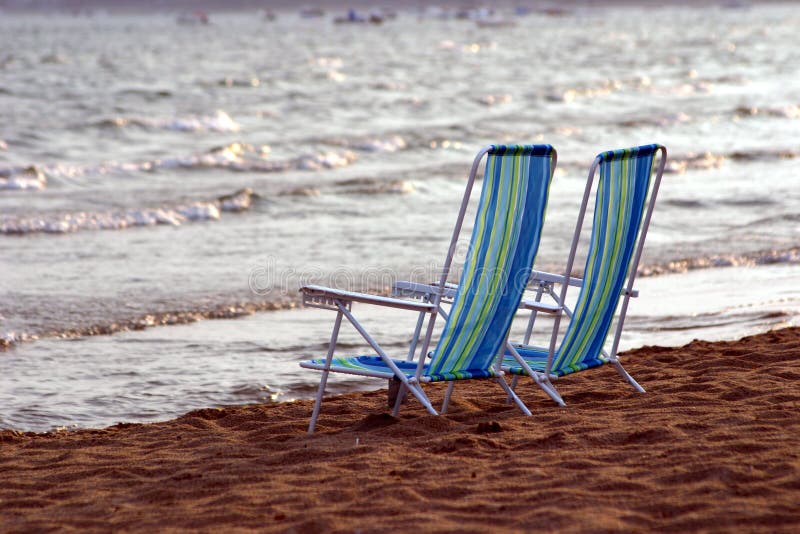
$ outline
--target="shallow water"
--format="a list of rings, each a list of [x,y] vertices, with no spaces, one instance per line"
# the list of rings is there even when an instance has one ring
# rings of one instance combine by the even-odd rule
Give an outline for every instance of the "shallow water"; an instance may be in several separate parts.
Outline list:
[[[466,21],[421,20],[409,12],[380,27],[346,26],[284,14],[271,24],[248,14],[213,15],[211,27],[182,27],[170,15],[73,17],[2,15],[0,26],[0,336],[12,346],[0,355],[0,426],[40,429],[63,425],[97,426],[120,420],[158,420],[197,406],[310,396],[316,375],[298,370],[296,360],[322,352],[330,323],[323,312],[308,310],[269,311],[250,317],[67,340],[51,336],[100,332],[294,305],[300,281],[315,280],[358,289],[381,287],[398,278],[431,279],[442,260],[469,164],[480,146],[497,142],[550,142],[560,151],[537,268],[558,270],[565,255],[588,165],[600,150],[651,142],[666,144],[671,154],[642,265],[642,297],[632,305],[624,346],[683,343],[693,338],[729,338],[799,321],[800,247],[800,145],[800,53],[793,44],[800,14],[790,6],[757,6],[745,11],[708,8],[609,9],[579,9],[562,18],[531,14],[516,27],[493,31]],[[406,341],[391,318],[376,314],[375,326],[398,351]],[[332,392],[372,384],[337,380]]]

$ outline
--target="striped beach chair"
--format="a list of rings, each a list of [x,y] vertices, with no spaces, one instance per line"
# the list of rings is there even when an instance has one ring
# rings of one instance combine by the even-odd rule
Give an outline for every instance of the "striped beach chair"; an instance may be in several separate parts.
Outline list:
[[[617,352],[630,298],[638,295],[633,286],[666,161],[666,148],[653,144],[638,147],[604,152],[598,155],[591,166],[564,275],[534,273],[533,280],[538,282],[536,299],[530,302],[524,301],[520,307],[532,310],[524,342],[520,345],[508,344],[501,368],[514,375],[512,389],[516,387],[518,376],[529,375],[554,401],[563,406],[564,402],[551,381],[568,374],[610,363],[638,391],[644,394],[644,389],[622,368]],[[597,168],[600,172],[596,195],[593,224],[583,279],[570,277]],[[555,313],[555,319],[548,349],[527,345],[537,312]],[[580,293],[573,309],[564,306],[569,286],[580,286]],[[556,347],[561,316],[566,314],[570,322],[560,344]],[[604,349],[621,299],[622,303],[609,350]],[[538,302],[545,291],[553,297],[555,305]],[[553,288],[554,284],[560,285],[560,295]]]
[[[556,164],[556,151],[549,145],[492,145],[480,150],[473,163],[436,293],[427,301],[414,301],[342,291],[318,286],[305,286],[301,288],[305,305],[337,311],[327,357],[300,362],[301,367],[323,371],[308,432],[314,431],[329,373],[334,372],[387,379],[397,379],[402,383],[393,409],[396,416],[405,392],[410,392],[431,414],[438,415],[422,388],[421,383],[450,381],[441,410],[446,411],[455,380],[484,378],[495,380],[526,416],[531,413],[506,383],[499,365],[510,326],[531,272],[531,267],[538,248],[550,184]],[[417,363],[412,361],[416,348],[414,343],[406,359],[392,359],[352,314],[352,302],[367,303],[414,311],[428,320]],[[486,160],[481,194],[470,243],[461,278],[446,321],[430,360],[426,359],[441,301],[477,172],[484,155]],[[343,317],[347,319],[377,354],[348,357],[333,357]]]

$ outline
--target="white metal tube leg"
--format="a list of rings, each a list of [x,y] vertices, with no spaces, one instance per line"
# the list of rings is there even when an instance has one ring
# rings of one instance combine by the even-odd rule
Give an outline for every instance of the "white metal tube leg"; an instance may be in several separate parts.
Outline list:
[[[513,392],[516,389],[519,377],[519,375],[513,375],[511,384],[510,388]],[[509,395],[506,400],[506,404],[510,404],[511,403],[513,399],[511,395]]]
[[[531,312],[527,326],[523,341],[524,344],[529,345],[535,321],[537,317],[537,310],[533,309]],[[535,302],[541,302],[542,295],[544,290],[544,287],[541,283],[537,289],[535,298]]]
[[[455,381],[449,381],[448,385],[440,412],[442,414],[446,413],[447,408],[455,385]]]
[[[414,396],[426,409],[431,415],[440,415],[432,406],[430,401],[415,378],[411,378],[401,384],[392,414],[395,418],[399,414],[399,410],[401,405],[405,400],[407,392],[410,391]]]
[[[549,397],[561,407],[565,407],[566,405],[562,398],[550,380],[545,377],[539,377],[539,379],[534,378],[535,381],[540,388],[547,393]]]
[[[377,342],[364,328],[341,302],[337,302],[337,307],[359,333],[378,354],[386,365],[391,369],[394,374],[403,384],[426,409],[431,415],[438,415],[438,412],[434,409],[429,400],[420,386],[416,378],[410,379],[398,367],[380,346]],[[430,320],[426,338],[422,351],[424,352],[429,343],[433,328],[433,320]],[[418,373],[424,363],[424,358],[420,358],[418,365]],[[403,389],[401,386],[399,395],[403,393]]]
[[[419,313],[419,314],[407,357],[407,361],[413,361],[416,350],[418,343],[419,336],[423,325],[426,313],[424,311]]]
[[[321,404],[329,374],[332,359],[336,345],[343,315],[341,311],[338,311],[331,337],[325,365],[320,382],[319,387],[308,430],[309,435],[313,433],[315,428],[316,422],[320,412]]]
[[[401,382],[399,386],[392,412],[392,417],[397,417],[399,413],[400,408],[406,397],[407,389],[404,383]]]
[[[503,377],[496,377],[496,380],[507,394],[509,399],[513,400],[519,409],[527,416],[531,416],[532,414],[525,404],[521,400],[516,394],[508,385]]]
[[[615,358],[609,361],[621,376],[639,393],[646,393],[646,390],[626,371],[618,360]]]
[[[519,353],[513,345],[507,344],[506,346],[520,366],[524,369],[525,373],[554,401],[561,406],[565,406],[565,403],[547,376],[541,373],[534,371]]]

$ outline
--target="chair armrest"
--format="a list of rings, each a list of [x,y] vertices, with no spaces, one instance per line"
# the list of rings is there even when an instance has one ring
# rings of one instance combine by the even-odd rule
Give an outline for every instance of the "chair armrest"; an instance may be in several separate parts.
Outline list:
[[[563,310],[563,306],[560,306],[556,304],[547,303],[543,302],[539,302],[531,300],[522,300],[519,307],[521,309],[534,310],[540,312],[555,314]]]
[[[437,284],[425,284],[406,281],[398,281],[393,284],[393,294],[399,296],[409,296],[415,298],[420,298],[437,293],[439,288]],[[562,283],[565,277],[562,275],[540,271],[532,271],[531,275],[529,279],[529,283],[539,282]],[[452,283],[446,283],[445,288],[444,297],[453,298],[459,285]],[[570,286],[580,287],[583,281],[582,278],[570,277]]]
[[[530,275],[529,283],[538,282],[563,283],[565,276],[558,274],[541,271],[534,271]],[[581,287],[584,281],[580,278],[574,277],[570,277],[569,286]]]
[[[392,296],[399,296],[422,299],[427,297],[431,298],[439,292],[439,286],[432,284],[425,284],[407,281],[398,281],[393,284],[392,291]],[[452,299],[454,298],[458,287],[457,284],[446,283],[442,298]]]
[[[303,295],[303,305],[328,309],[338,309],[335,301],[359,302],[415,311],[420,312],[436,312],[436,307],[431,303],[404,300],[362,293],[352,292],[313,285],[300,287],[300,291]]]
[[[529,280],[532,283],[536,282],[559,283],[563,283],[565,276],[563,275],[539,271],[533,271]],[[581,287],[583,283],[583,279],[575,277],[570,277],[569,286]],[[639,296],[639,291],[635,289],[629,291],[623,287],[622,294],[635,298]]]

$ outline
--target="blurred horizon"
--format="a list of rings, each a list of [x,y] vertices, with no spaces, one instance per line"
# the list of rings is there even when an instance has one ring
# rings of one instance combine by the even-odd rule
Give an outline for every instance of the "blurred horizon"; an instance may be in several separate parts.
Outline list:
[[[494,0],[490,1],[472,0],[322,0],[307,0],[298,2],[289,0],[95,0],[0,0],[0,10],[38,11],[55,9],[74,13],[86,10],[119,11],[152,10],[175,11],[209,10],[224,11],[232,11],[258,9],[298,10],[309,7],[317,7],[331,9],[377,7],[381,6],[399,9],[412,9],[438,6],[443,7],[512,7],[593,6],[634,5],[643,7],[650,6],[654,7],[675,5],[694,6],[704,6],[717,4],[730,7],[745,7],[749,5],[791,3],[797,0],[709,0],[702,2],[687,0],[560,0]]]

